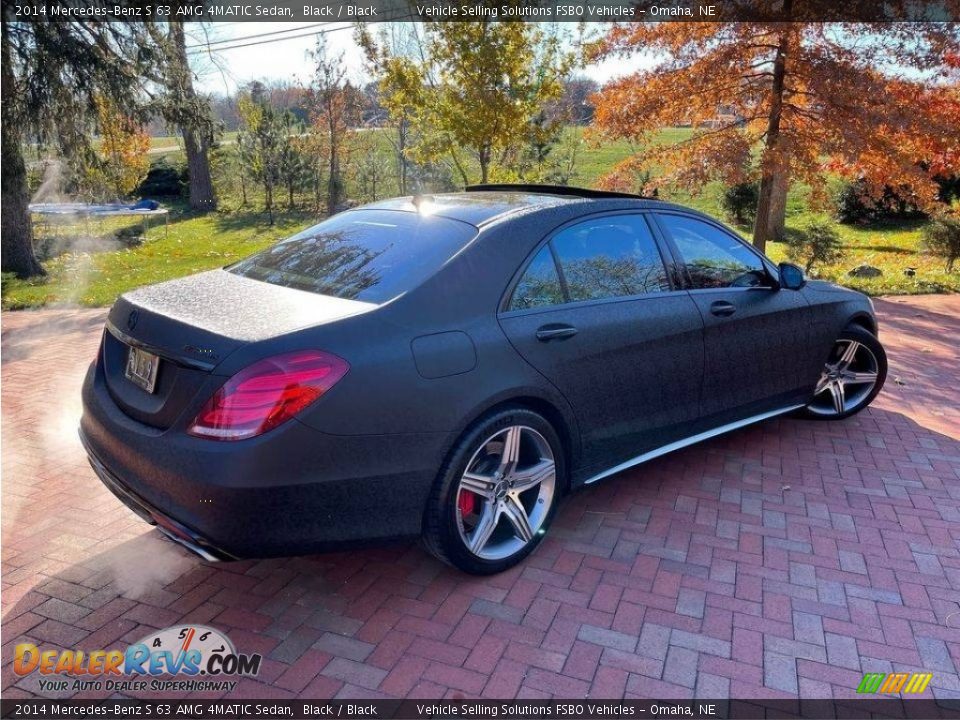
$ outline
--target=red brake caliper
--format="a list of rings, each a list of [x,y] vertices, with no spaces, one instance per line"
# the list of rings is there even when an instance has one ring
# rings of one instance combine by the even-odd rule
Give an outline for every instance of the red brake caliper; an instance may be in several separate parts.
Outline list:
[[[458,499],[458,509],[460,510],[461,516],[467,516],[471,514],[475,511],[479,497],[474,493],[465,489],[461,489]]]

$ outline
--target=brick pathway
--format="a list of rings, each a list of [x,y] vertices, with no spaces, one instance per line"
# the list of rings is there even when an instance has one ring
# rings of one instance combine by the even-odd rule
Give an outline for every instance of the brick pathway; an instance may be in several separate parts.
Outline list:
[[[139,521],[105,490],[86,465],[76,437],[79,380],[95,352],[103,311],[49,311],[3,315],[2,685],[5,698],[37,693],[37,677],[17,679],[11,667],[13,645],[27,640],[46,647],[97,649],[121,646],[154,629],[182,622],[207,623],[227,631],[240,651],[262,653],[267,660],[258,679],[242,681],[233,697],[515,696],[808,697],[850,696],[864,673],[922,669],[934,673],[933,694],[960,698],[960,296],[878,300],[882,337],[893,359],[887,387],[872,409],[841,424],[779,419],[667,456],[570,497],[542,548],[519,569],[480,580],[449,571],[412,544],[304,558],[208,565],[192,558]]]

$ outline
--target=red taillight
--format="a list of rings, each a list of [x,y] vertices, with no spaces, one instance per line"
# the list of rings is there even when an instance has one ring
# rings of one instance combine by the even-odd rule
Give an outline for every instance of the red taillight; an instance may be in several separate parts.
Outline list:
[[[198,414],[188,431],[190,435],[219,440],[238,440],[252,437],[268,431],[293,417],[321,396],[343,377],[349,368],[347,362],[334,355],[320,351],[308,350],[278,355],[258,362],[237,373],[215,392]]]

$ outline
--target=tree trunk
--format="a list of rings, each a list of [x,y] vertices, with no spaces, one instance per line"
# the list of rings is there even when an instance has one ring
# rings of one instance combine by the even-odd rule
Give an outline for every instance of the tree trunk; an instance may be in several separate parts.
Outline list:
[[[203,211],[215,210],[217,205],[210,168],[209,159],[210,130],[199,124],[193,114],[197,111],[198,99],[193,87],[192,76],[186,51],[184,28],[182,20],[170,20],[170,34],[173,41],[173,56],[171,64],[172,81],[174,85],[175,102],[182,103],[184,107],[176,108],[175,112],[182,119],[178,125],[184,140],[185,152],[187,157],[189,180],[189,204],[192,209]]]
[[[399,122],[397,128],[398,137],[397,146],[397,153],[399,177],[399,195],[408,195],[408,164],[405,152],[407,144],[407,120],[403,117]]]
[[[13,116],[15,85],[8,42],[6,19],[4,18],[2,37],[2,108],[2,139],[2,156],[0,162],[0,223],[2,271],[15,273],[18,278],[26,278],[46,274],[35,255],[32,242],[32,227],[29,209],[29,196],[26,167],[23,155],[19,124]]]
[[[338,134],[335,129],[331,127],[330,136],[329,160],[328,197],[327,209],[328,215],[332,215],[337,211],[337,207],[341,204],[342,190],[342,183],[340,173],[339,141]]]
[[[206,138],[184,125],[180,128],[183,135],[188,166],[189,186],[189,203],[192,210],[211,211],[216,209],[217,202],[213,185],[209,161],[209,145]]]
[[[328,205],[327,209],[328,215],[334,215],[341,203],[342,189],[342,184],[340,176],[339,162],[335,155],[331,157],[330,174],[328,181]]]
[[[772,190],[770,205],[768,227],[769,241],[783,242],[785,237],[785,219],[787,196],[789,185],[789,168],[782,162],[775,172],[775,180]]]
[[[772,208],[774,203],[775,188],[782,180],[778,177],[784,166],[780,153],[779,143],[786,69],[786,58],[790,48],[791,32],[788,27],[781,32],[774,60],[773,79],[771,89],[771,103],[767,129],[756,218],[753,236],[753,244],[763,253],[768,240],[772,240],[771,231]],[[791,7],[791,0],[786,0],[784,4],[785,14],[789,15]]]
[[[2,192],[0,212],[2,231],[2,271],[15,273],[18,278],[26,278],[46,274],[35,255],[32,242],[32,225],[28,206],[29,202],[26,168],[21,148],[19,134],[12,123],[5,120],[2,124],[2,165],[0,169]]]
[[[484,147],[480,149],[479,157],[479,161],[481,173],[481,184],[485,184],[488,182],[490,158],[490,151],[488,147]]]

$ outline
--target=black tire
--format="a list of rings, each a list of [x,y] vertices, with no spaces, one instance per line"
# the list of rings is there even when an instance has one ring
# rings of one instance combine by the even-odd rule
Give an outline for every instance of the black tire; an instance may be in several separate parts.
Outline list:
[[[524,408],[507,408],[477,420],[458,440],[440,471],[426,508],[423,529],[423,543],[428,551],[442,561],[467,573],[478,575],[488,575],[504,571],[520,562],[538,546],[555,515],[567,482],[564,450],[559,436],[550,423],[540,414]],[[513,426],[525,426],[536,431],[549,443],[555,465],[555,477],[552,504],[533,539],[517,552],[503,559],[492,560],[476,556],[466,545],[458,523],[457,497],[461,479],[467,469],[467,465],[488,439],[497,433]]]
[[[876,361],[876,371],[877,379],[870,392],[861,397],[842,413],[825,413],[816,409],[816,397],[812,398],[810,404],[797,412],[797,416],[813,420],[841,420],[856,414],[869,406],[883,387],[888,369],[888,363],[885,351],[877,337],[863,327],[856,325],[847,327],[840,335],[831,350],[831,354],[825,362],[829,363],[835,356],[838,344],[844,341],[855,341],[869,349]]]

